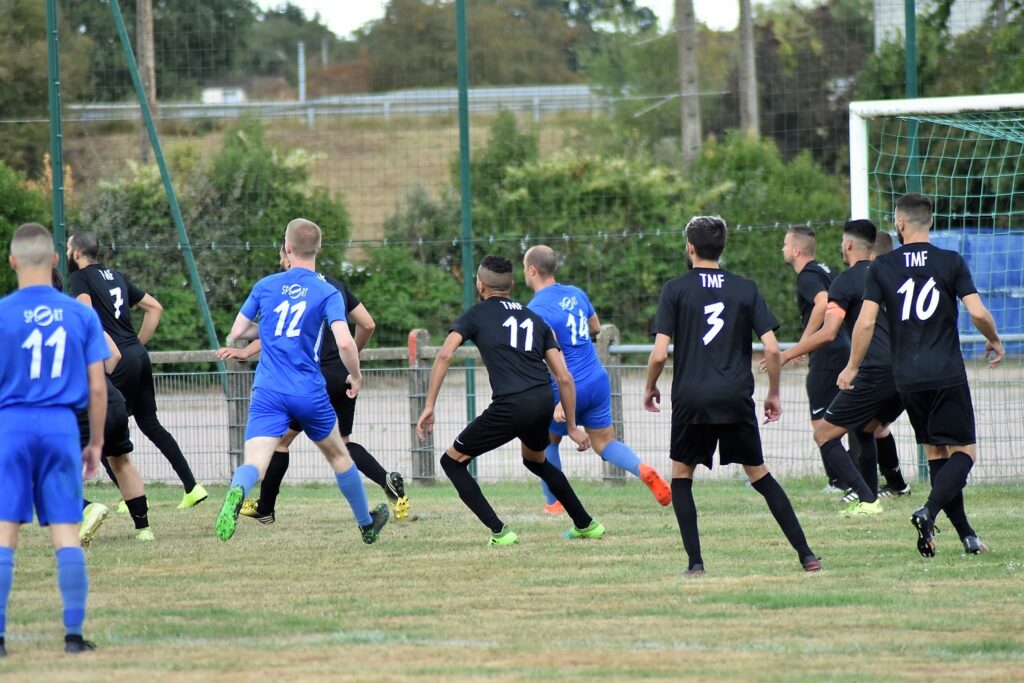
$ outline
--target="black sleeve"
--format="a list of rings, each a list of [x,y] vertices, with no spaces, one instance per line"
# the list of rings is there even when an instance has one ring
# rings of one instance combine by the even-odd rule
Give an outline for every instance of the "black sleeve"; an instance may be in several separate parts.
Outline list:
[[[357,296],[346,286],[343,291],[346,309],[347,311],[351,311],[361,305],[361,302]]]
[[[779,326],[779,322],[769,308],[761,295],[755,284],[754,289],[753,314],[752,319],[754,331],[759,337],[770,331],[775,331]]]
[[[865,287],[863,295],[863,299],[867,301],[872,301],[881,305],[883,302],[881,283],[878,276],[878,268],[877,266],[878,260],[868,269],[865,281]]]
[[[855,295],[850,289],[848,285],[850,279],[840,275],[831,285],[828,292],[828,300],[837,304],[845,312],[849,310],[852,301]]]
[[[70,274],[70,286],[71,296],[76,298],[81,294],[90,294],[90,292],[86,276],[82,271],[75,271]]]
[[[819,292],[826,291],[827,289],[819,277],[815,273],[805,269],[797,276],[797,294],[801,299],[813,304],[815,298]]]
[[[466,340],[470,340],[474,339],[478,331],[478,326],[475,313],[477,309],[474,307],[462,314],[452,325],[450,330],[458,333]]]
[[[978,291],[976,287],[969,267],[960,254],[955,254],[956,262],[954,270],[955,276],[955,289],[957,298],[962,299],[970,294],[974,294]]]
[[[134,307],[144,298],[145,292],[137,287],[125,277],[126,289],[127,289],[126,296],[129,307]]]
[[[667,335],[671,338],[675,334],[677,317],[677,300],[676,289],[671,283],[667,283],[663,289],[660,298],[654,325],[654,333]]]

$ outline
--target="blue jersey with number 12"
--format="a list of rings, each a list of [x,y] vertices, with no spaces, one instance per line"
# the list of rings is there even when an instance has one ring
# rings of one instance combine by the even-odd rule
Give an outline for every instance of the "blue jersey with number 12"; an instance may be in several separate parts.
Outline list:
[[[308,269],[294,267],[289,270],[266,277],[257,282],[241,309],[241,313],[251,320],[258,320],[262,350],[254,381],[254,388],[264,388],[288,394],[315,394],[324,391],[325,381],[319,365],[319,353],[323,334],[331,334],[329,325],[334,322],[347,320],[344,299],[336,288]]]
[[[567,365],[576,385],[582,385],[604,372],[589,332],[589,318],[596,313],[586,294],[577,287],[557,283],[538,291],[528,305],[529,309],[540,315],[554,331],[565,358]]]

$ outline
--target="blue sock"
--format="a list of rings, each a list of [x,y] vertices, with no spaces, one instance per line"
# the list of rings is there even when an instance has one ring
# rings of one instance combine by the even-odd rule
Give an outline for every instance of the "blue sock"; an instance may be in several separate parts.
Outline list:
[[[64,607],[63,616],[66,635],[82,635],[82,625],[85,619],[86,609],[86,598],[88,590],[88,580],[83,549],[76,547],[66,547],[56,550],[58,582]]]
[[[259,478],[259,471],[254,465],[248,464],[243,464],[235,470],[230,485],[231,487],[240,486],[243,488],[244,495],[248,496],[255,485]]]
[[[10,590],[12,585],[13,578],[14,556],[14,550],[6,547],[0,547],[0,638],[3,638],[5,634],[6,612]]]
[[[615,440],[608,444],[601,455],[603,459],[629,472],[638,477],[640,476],[640,472],[639,468],[641,463],[634,451],[620,441]]]
[[[369,513],[368,500],[361,478],[356,467],[352,466],[344,472],[336,474],[337,485],[349,504],[357,523],[361,526],[366,526],[372,523],[372,519]]]
[[[561,465],[559,451],[559,444],[550,443],[545,451],[546,460],[552,464],[556,469],[561,470]],[[547,484],[541,479],[542,490],[548,505],[555,503],[557,499],[550,490]]]

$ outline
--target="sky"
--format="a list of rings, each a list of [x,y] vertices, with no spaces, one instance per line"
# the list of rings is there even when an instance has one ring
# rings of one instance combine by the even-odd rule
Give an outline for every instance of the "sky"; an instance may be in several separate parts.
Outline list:
[[[318,11],[330,29],[340,36],[345,37],[368,21],[381,17],[386,4],[385,0],[291,0],[292,4],[303,8],[309,17]],[[698,19],[714,29],[732,29],[738,21],[738,2],[717,0],[693,0]],[[664,28],[672,21],[674,0],[648,0],[638,3],[653,9]],[[283,0],[259,0],[259,4],[266,8],[283,4]]]

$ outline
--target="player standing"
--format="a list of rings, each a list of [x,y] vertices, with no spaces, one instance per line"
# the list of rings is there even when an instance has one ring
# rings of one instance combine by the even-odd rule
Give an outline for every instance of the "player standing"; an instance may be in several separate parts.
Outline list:
[[[838,381],[842,390],[857,386],[859,368],[869,348],[880,305],[884,305],[892,337],[895,380],[919,443],[924,447],[929,466],[932,488],[925,506],[912,513],[911,520],[918,533],[917,547],[922,557],[935,555],[934,522],[941,509],[955,527],[967,553],[987,551],[968,521],[963,503],[963,489],[977,456],[974,410],[959,342],[957,299],[962,301],[977,329],[986,337],[985,356],[993,355],[989,367],[998,367],[1005,353],[994,320],[978,295],[968,266],[959,254],[929,244],[929,231],[933,223],[931,199],[913,192],[897,199],[893,220],[903,246],[874,260],[866,279],[863,305],[854,332],[851,356]]]
[[[455,487],[460,498],[491,532],[490,546],[513,545],[519,538],[496,514],[467,468],[473,459],[516,438],[520,438],[524,467],[544,481],[573,521],[574,527],[565,532],[567,538],[601,538],[606,528],[588,514],[563,473],[544,458],[554,401],[548,371],[557,383],[566,414],[567,434],[584,451],[589,445],[589,438],[575,423],[575,388],[554,334],[542,318],[509,297],[513,283],[512,262],[506,258],[494,255],[483,258],[477,272],[477,288],[483,300],[462,314],[455,322],[433,364],[425,406],[417,422],[417,432],[421,440],[433,429],[435,404],[454,353],[465,340],[471,340],[479,350],[487,370],[492,392],[492,403],[463,430],[440,460],[442,468]]]
[[[672,417],[670,456],[672,460],[672,502],[689,562],[687,575],[703,575],[704,569],[692,484],[697,464],[711,468],[717,445],[722,465],[741,463],[754,489],[761,494],[806,571],[819,571],[822,565],[810,548],[786,493],[766,468],[753,400],[754,380],[751,368],[753,330],[764,344],[769,390],[764,403],[765,424],[778,420],[782,411],[779,394],[780,352],[774,331],[779,325],[752,281],[719,268],[718,261],[726,245],[727,229],[724,220],[717,216],[692,217],[686,228],[689,272],[668,282],[662,291],[655,323],[656,340],[649,361],[643,402],[646,411],[658,413],[661,396],[657,383],[669,356],[669,343],[675,339],[673,356]]]
[[[663,507],[671,503],[671,493],[667,484],[654,467],[641,463],[635,452],[616,438],[611,411],[611,385],[607,372],[598,358],[592,339],[600,330],[599,319],[586,293],[574,286],[561,284],[554,279],[558,264],[555,252],[549,246],[537,245],[526,251],[523,263],[526,285],[536,293],[527,307],[543,318],[555,334],[576,388],[576,424],[584,426],[595,452],[602,458],[641,479]],[[550,442],[546,450],[546,459],[560,470],[559,443],[567,431],[557,386],[555,390],[555,418],[549,426]],[[564,509],[542,481],[543,492],[547,500],[545,512],[559,515]]]
[[[49,526],[57,563],[57,580],[62,598],[66,653],[76,653],[93,650],[95,645],[82,639],[82,626],[85,618],[88,581],[85,559],[78,536],[82,513],[83,462],[85,478],[94,476],[99,466],[107,401],[103,362],[109,355],[96,313],[52,288],[51,271],[57,261],[50,232],[38,223],[20,225],[11,240],[9,261],[17,276],[19,290],[0,300],[0,406],[0,560],[0,657],[5,655],[6,610],[13,577],[14,556],[20,524],[32,522],[33,508],[41,526]],[[87,405],[92,438],[81,450],[75,411]]]

